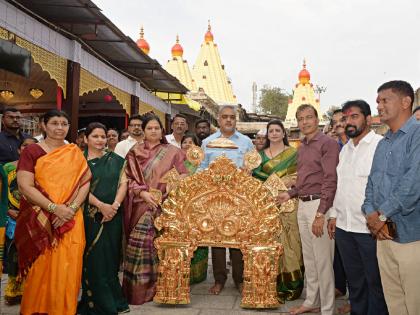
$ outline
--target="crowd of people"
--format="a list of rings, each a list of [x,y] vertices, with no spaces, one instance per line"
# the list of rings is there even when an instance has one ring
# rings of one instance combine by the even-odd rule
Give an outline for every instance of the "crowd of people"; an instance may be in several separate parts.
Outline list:
[[[29,314],[119,314],[129,312],[129,304],[139,305],[152,300],[156,292],[158,258],[153,242],[157,235],[153,221],[161,212],[161,204],[172,188],[160,180],[174,167],[182,178],[201,171],[223,153],[239,167],[243,167],[244,155],[255,148],[260,152],[262,162],[251,174],[257,179],[264,182],[272,175],[278,176],[285,186],[276,198],[283,230],[279,240],[284,246],[277,283],[278,298],[282,302],[299,299],[306,282],[306,293],[303,304],[290,309],[291,315],[317,311],[325,315],[334,314],[336,296],[348,293],[350,303],[338,309],[339,313],[409,315],[420,314],[420,301],[417,297],[420,251],[420,183],[417,179],[420,169],[420,123],[415,119],[420,110],[413,111],[414,91],[408,82],[390,80],[377,89],[377,110],[382,123],[390,127],[383,137],[372,130],[372,115],[370,105],[361,99],[348,101],[332,115],[332,130],[320,131],[318,113],[312,105],[304,104],[297,109],[296,116],[303,137],[298,150],[290,145],[283,122],[276,119],[269,122],[265,130],[258,132],[254,141],[236,130],[236,108],[228,105],[219,107],[218,119],[219,129],[212,134],[208,120],[198,120],[190,133],[186,116],[176,114],[171,123],[172,133],[167,135],[158,116],[152,113],[130,117],[127,130],[120,133],[96,121],[79,131],[76,143],[71,145],[65,139],[69,130],[69,118],[65,112],[52,110],[44,114],[41,121],[42,134],[34,138],[20,131],[21,113],[16,109],[8,107],[3,112],[0,139],[1,188],[0,231],[5,230],[4,238],[0,232],[0,253],[4,251],[3,270],[9,275],[4,297],[7,304],[21,304],[20,314]],[[214,284],[208,292],[218,295],[224,288],[227,279],[226,248],[211,247]],[[201,282],[207,278],[209,248],[198,247],[191,262],[191,283]],[[233,280],[238,290],[242,291],[243,275],[243,261],[241,250],[229,249]],[[186,151],[193,146],[202,146],[205,159],[197,166],[186,160]],[[229,148],[217,146],[221,137],[235,144]]]

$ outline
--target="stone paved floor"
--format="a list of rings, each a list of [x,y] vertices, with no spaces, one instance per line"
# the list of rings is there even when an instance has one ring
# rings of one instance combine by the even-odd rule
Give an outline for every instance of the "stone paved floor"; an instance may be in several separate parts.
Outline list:
[[[136,315],[146,315],[150,314],[155,315],[184,315],[237,315],[243,314],[246,315],[252,315],[268,313],[283,314],[288,314],[288,309],[295,306],[300,305],[303,301],[304,292],[299,300],[288,302],[277,309],[273,310],[245,310],[240,307],[240,296],[233,283],[231,277],[229,277],[224,290],[217,296],[209,295],[208,290],[213,282],[211,266],[209,266],[209,270],[207,280],[199,284],[191,286],[191,305],[175,306],[160,305],[152,302],[139,306],[130,305],[131,311],[129,314]],[[0,303],[0,314],[14,315],[19,314],[19,306],[8,307],[4,304],[3,291],[7,280],[7,276],[3,275],[1,286],[2,289]],[[338,307],[344,304],[346,300],[345,298],[339,298],[336,302],[336,306]]]

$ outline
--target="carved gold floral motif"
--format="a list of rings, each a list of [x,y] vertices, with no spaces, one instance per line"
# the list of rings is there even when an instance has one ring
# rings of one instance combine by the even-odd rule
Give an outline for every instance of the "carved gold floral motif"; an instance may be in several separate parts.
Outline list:
[[[194,145],[194,146],[187,150],[186,155],[187,160],[192,164],[196,166],[200,165],[200,164],[204,158],[204,154],[203,150],[199,147]]]
[[[261,156],[255,148],[252,150],[247,152],[244,156],[244,166],[247,170],[251,171],[256,168],[261,164],[262,160]]]
[[[155,302],[172,304],[189,303],[189,264],[194,250],[199,246],[208,246],[240,248],[244,255],[244,288],[242,302],[242,307],[259,308],[272,308],[278,306],[276,284],[279,256],[282,252],[282,246],[277,241],[282,230],[278,209],[275,204],[272,193],[258,180],[252,177],[246,172],[236,168],[235,164],[225,156],[221,156],[211,163],[208,169],[180,180],[178,187],[172,191],[162,205],[162,215],[155,220],[155,226],[164,233],[155,242],[160,261]]]
[[[275,198],[279,193],[279,192],[287,190],[287,188],[286,186],[280,177],[275,173],[272,173],[264,183],[264,187],[265,185],[271,192]]]

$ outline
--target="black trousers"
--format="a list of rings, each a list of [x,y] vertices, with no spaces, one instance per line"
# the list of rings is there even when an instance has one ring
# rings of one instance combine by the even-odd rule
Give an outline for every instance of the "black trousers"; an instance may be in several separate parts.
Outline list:
[[[358,233],[348,232],[336,227],[336,234],[335,236],[336,244],[340,252],[349,287],[349,296],[351,307],[351,314],[358,315],[384,315],[388,314],[387,308],[383,293],[376,253],[376,242],[369,233]]]
[[[215,282],[219,283],[224,285],[226,281],[227,277],[226,260],[226,248],[212,247],[212,259],[213,271]],[[243,282],[243,257],[241,251],[238,249],[234,249],[230,248],[230,257],[232,265],[232,276],[235,283],[237,286]]]
[[[335,246],[334,259],[333,266],[335,278],[335,288],[340,291],[343,295],[345,295],[347,291],[347,280],[342,260],[339,249],[338,248],[336,243]]]

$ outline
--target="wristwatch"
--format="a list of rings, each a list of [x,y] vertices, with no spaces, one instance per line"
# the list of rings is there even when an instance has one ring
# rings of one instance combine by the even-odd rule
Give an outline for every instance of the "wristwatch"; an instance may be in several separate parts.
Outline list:
[[[319,212],[317,212],[315,216],[315,218],[324,218],[324,214]]]
[[[386,222],[387,221],[387,217],[383,214],[379,213],[379,217],[378,217],[381,222]]]

